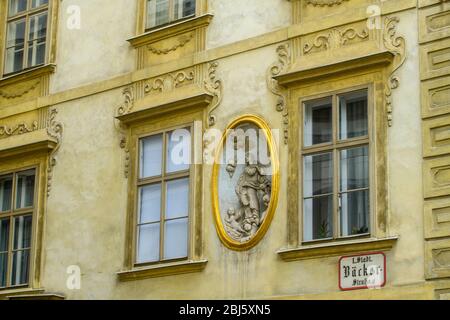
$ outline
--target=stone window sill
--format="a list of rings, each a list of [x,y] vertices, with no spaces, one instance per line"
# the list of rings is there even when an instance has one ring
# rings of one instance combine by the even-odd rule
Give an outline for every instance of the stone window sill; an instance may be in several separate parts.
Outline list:
[[[181,33],[189,31],[208,26],[212,19],[213,15],[209,13],[190,18],[148,31],[142,34],[127,40],[134,47],[139,47],[148,44],[177,35]]]
[[[395,235],[394,237],[382,238],[369,238],[354,240],[350,240],[327,243],[304,245],[300,247],[292,249],[282,249],[277,252],[281,259],[288,262],[293,261],[303,260],[346,255],[360,252],[379,251],[390,251],[393,247],[398,239]]]
[[[0,292],[0,300],[10,299],[18,296],[22,296],[26,295],[27,296],[38,295],[43,294],[45,290],[43,289],[35,289],[28,287],[22,287],[18,288],[9,288],[1,289]]]
[[[118,272],[117,274],[120,281],[130,281],[137,280],[160,277],[183,274],[189,273],[200,272],[206,268],[207,260],[202,260],[194,261],[190,260],[186,261],[167,263],[150,266],[135,268],[131,270]]]
[[[28,79],[35,78],[44,74],[49,74],[54,72],[56,68],[56,64],[47,64],[25,70],[24,70],[20,72],[5,76],[0,78],[0,87],[2,87],[11,84],[23,81]]]

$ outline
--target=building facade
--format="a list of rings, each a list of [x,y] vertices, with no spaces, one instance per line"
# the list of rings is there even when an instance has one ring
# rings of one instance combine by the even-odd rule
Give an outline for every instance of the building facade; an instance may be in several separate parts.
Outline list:
[[[7,299],[444,299],[450,298],[450,2],[445,0],[71,0],[0,0],[0,297]],[[255,150],[265,149],[266,161],[252,159]],[[373,287],[367,281],[377,274]]]

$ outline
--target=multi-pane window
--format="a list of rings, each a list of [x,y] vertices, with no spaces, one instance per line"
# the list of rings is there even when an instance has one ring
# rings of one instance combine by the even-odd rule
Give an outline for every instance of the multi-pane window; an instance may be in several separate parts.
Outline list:
[[[139,139],[139,165],[137,187],[137,229],[136,264],[183,259],[188,258],[188,250],[190,199],[191,143],[190,127],[171,131],[166,131]]]
[[[8,74],[20,71],[25,69],[44,64],[46,55],[47,32],[48,18],[48,4],[49,0],[8,0],[6,47],[4,74]]]
[[[32,225],[34,206],[36,175],[35,168],[30,170],[22,171],[0,176],[0,288],[14,287],[27,285],[29,280],[30,256],[32,241]]]
[[[303,146],[302,151],[303,173],[303,241],[333,239],[366,234],[370,232],[369,138],[368,105],[368,91],[366,89],[342,94],[337,94],[303,103]]]
[[[147,16],[146,29],[149,29],[166,24],[191,16],[195,15],[196,7],[196,0],[147,0]]]

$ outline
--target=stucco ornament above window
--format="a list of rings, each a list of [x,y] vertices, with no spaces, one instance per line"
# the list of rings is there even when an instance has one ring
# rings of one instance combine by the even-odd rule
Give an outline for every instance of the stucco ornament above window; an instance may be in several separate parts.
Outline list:
[[[325,6],[332,6],[339,5],[344,2],[350,0],[306,0],[306,3],[309,5],[324,7]]]
[[[276,147],[270,130],[264,120],[256,116],[245,115],[232,122],[229,126],[217,150],[213,173],[213,204],[217,230],[219,237],[226,247],[235,250],[247,250],[256,245],[263,237],[269,227],[275,211],[278,194],[278,161]]]

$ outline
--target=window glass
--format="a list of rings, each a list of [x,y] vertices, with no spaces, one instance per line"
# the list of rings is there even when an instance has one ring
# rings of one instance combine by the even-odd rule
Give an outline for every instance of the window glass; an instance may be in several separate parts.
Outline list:
[[[163,134],[158,134],[142,139],[141,139],[140,172],[140,178],[145,178],[157,176],[161,175],[162,169],[163,140]]]
[[[146,29],[148,29],[167,24],[171,22],[191,16],[195,14],[196,6],[196,0],[147,0],[147,14]]]
[[[369,231],[369,169],[368,146],[344,150],[340,151],[340,161],[341,165],[340,174],[340,188],[341,192],[340,196],[341,216],[341,235],[345,236],[368,233]]]
[[[166,219],[171,219],[175,218],[188,216],[189,206],[189,179],[187,178],[167,182],[166,203]]]
[[[166,172],[171,173],[179,171],[188,170],[190,166],[191,158],[191,137],[190,133],[188,129],[180,129],[173,131],[168,134],[168,144],[166,160]]]
[[[1,212],[11,211],[12,193],[13,175],[8,175],[6,176],[0,177],[0,212]]]
[[[19,250],[21,251],[16,251],[12,253],[12,263],[11,282],[11,286],[15,286],[27,284],[29,275],[29,256],[30,250]]]
[[[367,92],[365,89],[364,91],[356,92],[339,96],[340,122],[340,131],[339,136],[341,140],[359,137],[368,135],[368,117]]]
[[[139,226],[138,240],[138,244],[137,263],[141,263],[158,261],[160,258],[160,223],[153,223]]]
[[[331,97],[329,98],[321,99],[319,100],[305,103],[304,132],[304,146],[310,146],[323,143],[332,142],[332,101]]]
[[[47,13],[40,14],[30,17],[30,25],[28,49],[28,67],[30,67],[42,64],[45,62],[46,39],[47,25]]]
[[[333,187],[333,158],[332,153],[327,153],[318,155],[306,156],[304,160],[304,240],[307,241],[332,237]]]
[[[188,253],[188,248],[187,244],[188,236],[188,218],[183,218],[181,219],[170,220],[165,222],[165,231],[164,258],[167,259],[174,259],[187,257]]]
[[[37,8],[44,5],[48,4],[48,0],[32,0],[31,4],[31,8]]]
[[[9,0],[9,6],[8,15],[11,16],[15,15],[24,11],[27,9],[27,0]]]
[[[8,254],[9,229],[9,218],[5,218],[7,219],[1,219],[0,222],[0,287],[5,287],[6,285],[7,270]]]
[[[174,18],[175,20],[183,18],[195,14],[195,0],[174,0],[174,6],[175,4],[174,13]]]
[[[16,175],[16,209],[28,208],[33,206],[34,197],[35,177],[35,170],[33,169],[27,171],[21,172]]]
[[[139,214],[140,219],[139,223],[148,223],[153,222],[160,221],[161,217],[161,184],[156,184],[152,185],[148,185],[140,188],[140,193],[139,191],[140,199],[140,206],[139,204],[140,212],[140,216]]]
[[[22,70],[23,66],[24,52],[25,26],[25,19],[18,20],[8,23],[7,40],[6,50],[5,65],[5,73],[9,73],[16,72]]]

